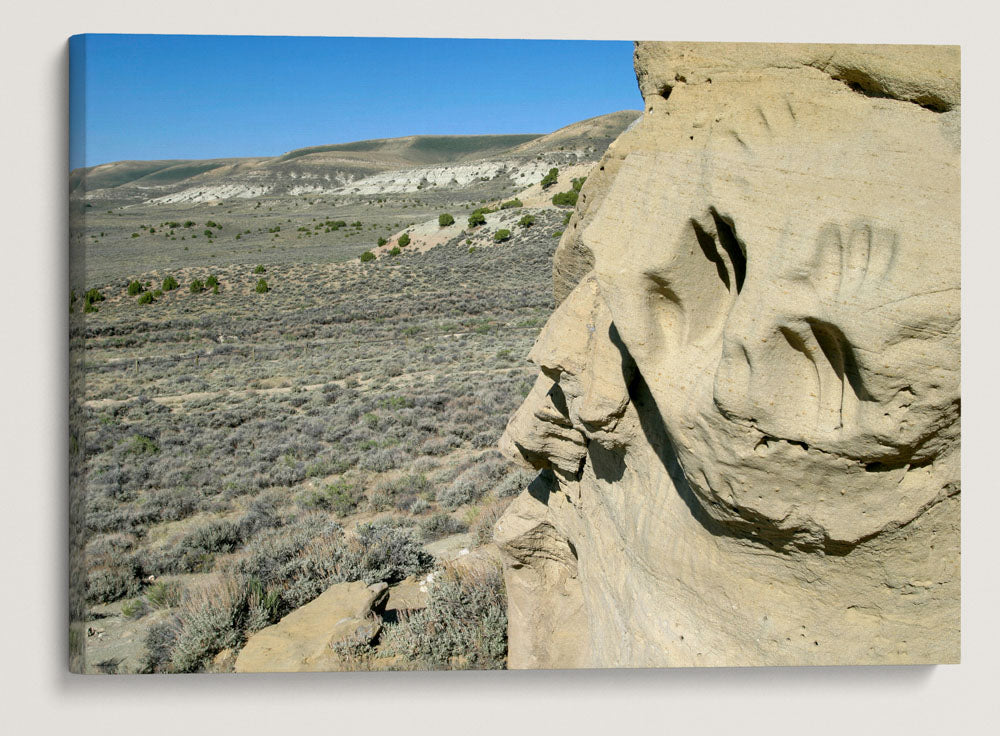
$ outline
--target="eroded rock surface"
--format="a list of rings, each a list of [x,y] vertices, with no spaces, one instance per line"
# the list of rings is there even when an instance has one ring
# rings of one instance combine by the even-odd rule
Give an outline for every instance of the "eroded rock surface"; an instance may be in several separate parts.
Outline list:
[[[959,656],[960,324],[959,50],[946,47],[638,43],[634,60],[647,111],[610,149],[586,185],[554,263],[554,284],[560,304],[530,355],[542,373],[500,442],[505,452],[544,473],[498,524],[498,541],[507,556],[512,666],[636,666],[952,662]]]

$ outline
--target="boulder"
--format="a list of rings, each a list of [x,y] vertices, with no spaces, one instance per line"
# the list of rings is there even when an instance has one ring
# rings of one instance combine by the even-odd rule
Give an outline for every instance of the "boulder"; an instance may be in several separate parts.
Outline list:
[[[343,669],[342,664],[332,645],[340,643],[363,644],[373,641],[381,631],[382,621],[380,614],[389,598],[389,586],[383,582],[368,586],[362,582],[336,583],[315,599],[284,617],[278,623],[263,629],[250,637],[236,659],[235,672],[282,672],[331,671]]]

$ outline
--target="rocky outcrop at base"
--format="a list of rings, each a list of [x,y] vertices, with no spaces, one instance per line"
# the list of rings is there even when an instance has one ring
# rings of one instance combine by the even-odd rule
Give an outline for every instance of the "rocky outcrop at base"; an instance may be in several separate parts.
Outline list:
[[[333,585],[317,598],[286,616],[278,623],[261,630],[250,637],[236,659],[234,668],[236,672],[287,672],[332,671],[343,669],[343,664],[335,646],[340,643],[362,645],[369,643],[377,637],[382,627],[382,617],[389,595],[389,586],[383,582],[368,586],[360,581]]]

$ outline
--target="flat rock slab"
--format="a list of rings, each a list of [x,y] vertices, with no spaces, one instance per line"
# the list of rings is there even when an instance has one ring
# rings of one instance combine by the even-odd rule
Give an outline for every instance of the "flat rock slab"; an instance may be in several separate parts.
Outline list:
[[[432,554],[440,561],[449,561],[458,557],[462,554],[462,550],[469,550],[474,547],[473,537],[471,533],[464,533],[451,535],[424,545],[424,549]]]
[[[329,671],[344,669],[331,644],[354,638],[369,640],[378,634],[382,622],[375,616],[358,616],[362,611],[385,601],[382,591],[375,592],[363,582],[335,584],[314,600],[289,614],[277,623],[262,630],[251,636],[237,658],[235,665],[235,672],[284,672]]]
[[[427,602],[427,593],[421,589],[422,582],[425,576],[410,576],[390,588],[388,600],[385,609],[387,616],[387,620],[392,620],[393,612],[404,611],[426,608]]]

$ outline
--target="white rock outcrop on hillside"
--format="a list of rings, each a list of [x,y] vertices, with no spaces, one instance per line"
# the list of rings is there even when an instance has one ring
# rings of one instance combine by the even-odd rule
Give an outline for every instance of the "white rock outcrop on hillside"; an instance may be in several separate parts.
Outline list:
[[[189,188],[178,192],[147,200],[147,204],[201,203],[234,198],[241,199],[250,199],[268,194],[273,188],[269,185],[258,185],[246,183],[228,183],[216,185],[208,185]]]

